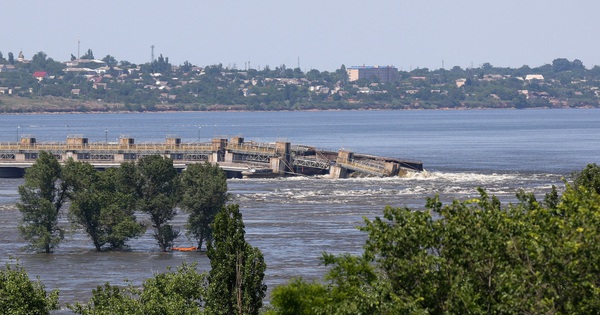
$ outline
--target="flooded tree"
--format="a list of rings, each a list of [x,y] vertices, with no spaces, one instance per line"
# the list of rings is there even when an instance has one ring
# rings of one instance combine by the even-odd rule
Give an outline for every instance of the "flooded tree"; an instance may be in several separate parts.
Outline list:
[[[187,225],[188,233],[194,237],[198,242],[198,248],[201,249],[204,241],[210,241],[212,234],[212,229],[210,225],[213,221],[217,213],[225,204],[228,198],[227,189],[226,173],[217,165],[213,165],[208,162],[201,164],[190,164],[182,174],[181,178],[182,188],[182,199],[179,206],[189,214]]]
[[[128,239],[140,236],[145,232],[145,226],[136,221],[132,199],[127,183],[126,178],[123,174],[128,168],[109,169],[102,172],[97,171],[91,164],[69,160],[66,164],[63,171],[63,177],[69,188],[68,195],[70,200],[69,217],[72,222],[84,228],[97,250],[102,250],[107,243],[110,248],[122,248]]]
[[[158,155],[151,155],[139,159],[136,165],[135,186],[135,190],[137,201],[137,209],[150,215],[150,220],[155,231],[154,236],[161,250],[166,251],[173,246],[173,242],[179,235],[179,231],[173,228],[168,222],[174,218],[177,213],[176,207],[180,198],[179,189],[179,182],[177,170],[174,168],[172,160]]]
[[[22,223],[18,226],[22,236],[30,243],[29,247],[35,250],[51,253],[58,245],[64,237],[64,232],[58,223],[61,209],[67,197],[67,185],[62,179],[62,168],[57,159],[50,152],[40,151],[39,155],[34,165],[26,171],[24,185],[19,186],[18,190],[21,202],[16,204],[23,216]]]

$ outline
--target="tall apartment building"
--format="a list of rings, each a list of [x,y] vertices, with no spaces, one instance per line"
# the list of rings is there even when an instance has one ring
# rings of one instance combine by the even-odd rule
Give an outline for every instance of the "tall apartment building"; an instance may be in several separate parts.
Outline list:
[[[387,82],[394,81],[398,79],[398,68],[391,66],[352,66],[347,68],[348,80],[351,81],[355,81],[361,79],[366,79],[371,80],[377,77],[380,82]]]

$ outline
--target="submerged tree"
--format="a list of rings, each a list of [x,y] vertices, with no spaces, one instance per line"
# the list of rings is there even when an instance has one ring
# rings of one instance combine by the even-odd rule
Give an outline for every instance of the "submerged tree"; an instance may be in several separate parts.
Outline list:
[[[145,227],[136,221],[132,200],[133,196],[127,191],[123,191],[120,176],[127,169],[109,169],[103,172],[96,171],[90,163],[75,162],[69,159],[64,168],[64,179],[69,188],[69,198],[71,202],[69,213],[71,221],[83,227],[91,239],[96,250],[100,251],[107,243],[112,248],[121,248],[129,238],[138,237],[145,231]]]
[[[39,155],[34,165],[26,171],[25,178],[25,183],[18,188],[21,201],[17,206],[23,216],[19,229],[23,237],[30,242],[30,248],[47,253],[51,253],[58,245],[64,237],[64,232],[58,223],[61,209],[67,197],[67,185],[62,179],[62,167],[54,156],[50,152],[40,151]]]
[[[171,159],[156,155],[140,158],[136,166],[135,184],[137,201],[137,209],[150,215],[152,226],[155,230],[154,236],[161,250],[166,251],[173,246],[173,241],[178,237],[179,232],[167,223],[174,218],[177,213],[176,206],[179,200],[179,181],[177,171],[174,167]]]
[[[216,214],[225,204],[228,198],[227,191],[226,173],[217,165],[213,165],[207,162],[203,164],[193,164],[188,166],[181,176],[182,188],[182,199],[180,203],[181,208],[189,214],[187,226],[188,231],[198,242],[198,248],[201,248],[204,240],[210,241],[212,234],[211,225]]]
[[[245,232],[241,213],[238,205],[230,205],[222,208],[215,218],[213,225],[213,239],[208,244],[208,256],[212,265],[208,278],[209,282],[206,307],[209,314],[250,314],[258,314],[267,288],[263,281],[266,265],[261,251],[257,248],[253,247],[246,242],[244,236]]]

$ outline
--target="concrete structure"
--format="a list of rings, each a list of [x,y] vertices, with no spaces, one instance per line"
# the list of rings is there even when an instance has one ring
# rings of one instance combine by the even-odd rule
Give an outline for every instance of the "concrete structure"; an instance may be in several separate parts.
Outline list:
[[[422,163],[355,153],[344,150],[337,152],[318,150],[313,147],[300,145],[292,146],[290,142],[260,143],[251,141],[247,142],[241,137],[234,137],[230,139],[216,138],[206,143],[182,143],[180,138],[169,135],[164,143],[136,144],[133,138],[122,136],[117,143],[91,143],[81,135],[68,136],[65,143],[38,143],[33,136],[22,136],[18,143],[0,143],[0,177],[16,177],[23,176],[24,170],[34,164],[41,150],[52,153],[62,164],[69,159],[90,163],[99,169],[117,167],[124,162],[134,162],[145,156],[158,155],[171,158],[175,167],[181,170],[186,168],[188,164],[208,162],[217,164],[227,172],[229,177],[271,177],[297,175],[329,174],[335,178],[343,178],[351,176],[376,176],[381,177],[402,175],[409,170],[422,171]]]
[[[391,66],[354,66],[347,68],[348,79],[350,82],[355,81],[361,79],[366,79],[371,80],[376,79],[382,82],[390,82],[398,80],[398,68]]]

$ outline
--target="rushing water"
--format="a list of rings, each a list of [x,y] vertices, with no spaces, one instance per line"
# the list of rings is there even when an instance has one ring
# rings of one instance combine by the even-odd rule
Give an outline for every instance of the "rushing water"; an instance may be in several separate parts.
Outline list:
[[[358,152],[417,160],[422,160],[427,171],[400,178],[334,180],[322,178],[239,179],[227,181],[233,202],[240,204],[246,226],[246,240],[262,250],[268,267],[266,281],[269,287],[284,283],[291,277],[320,278],[325,270],[318,262],[322,251],[360,253],[366,236],[355,228],[368,218],[379,216],[386,205],[422,209],[426,198],[439,194],[444,202],[476,196],[476,187],[484,187],[505,202],[514,201],[514,193],[521,188],[542,195],[554,185],[562,187],[562,180],[589,163],[600,163],[600,110],[487,110],[483,111],[375,111],[204,113],[119,114],[75,115],[0,115],[0,142],[14,142],[18,135],[32,134],[40,141],[63,141],[67,134],[83,134],[93,142],[114,141],[123,133],[135,138],[137,143],[163,141],[167,134],[178,134],[184,142],[207,141],[214,136],[242,135],[249,140],[269,142],[285,139],[295,144],[303,144],[331,150],[343,148]],[[18,199],[17,188],[23,179],[0,179],[0,259],[3,263],[15,256],[34,278],[38,275],[47,288],[60,288],[62,303],[88,299],[94,286],[105,283],[122,284],[125,279],[137,284],[170,266],[177,266],[183,261],[198,262],[200,270],[208,270],[209,266],[205,253],[159,252],[150,233],[129,242],[129,251],[97,253],[82,231],[73,230],[53,255],[37,254],[20,250],[26,244],[18,234],[17,226],[20,215],[15,206]],[[186,217],[180,214],[173,223],[183,227]],[[182,237],[178,245],[192,245],[192,241]]]

